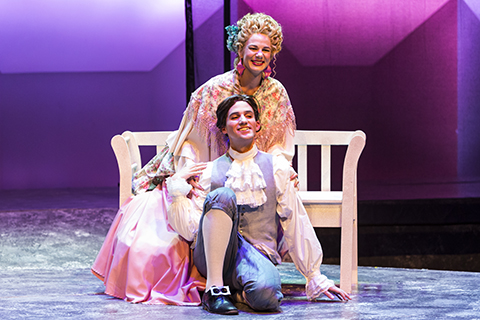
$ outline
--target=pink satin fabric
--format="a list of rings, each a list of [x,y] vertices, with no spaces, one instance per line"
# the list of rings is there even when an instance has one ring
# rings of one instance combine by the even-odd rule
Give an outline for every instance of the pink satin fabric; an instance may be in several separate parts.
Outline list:
[[[130,197],[120,208],[92,267],[92,272],[103,281],[106,287],[105,293],[132,303],[188,305],[198,306],[201,302],[199,290],[205,290],[205,281],[193,264],[192,255],[189,244],[168,226],[167,215],[168,197],[164,190],[154,189],[153,191]]]

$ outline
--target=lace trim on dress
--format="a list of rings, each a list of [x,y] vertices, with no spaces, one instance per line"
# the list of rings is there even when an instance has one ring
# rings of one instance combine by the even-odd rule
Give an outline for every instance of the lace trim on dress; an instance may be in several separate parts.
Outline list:
[[[144,166],[143,170],[139,170],[134,174],[132,182],[132,193],[137,194],[142,193],[148,190],[151,190],[163,182],[164,178],[175,173],[174,166],[174,161],[173,154],[170,152],[168,147],[166,147],[153,158]]]
[[[206,141],[208,146],[213,147],[217,154],[224,154],[228,149],[228,139],[216,126],[216,111],[219,103],[231,95],[241,93],[235,86],[235,71],[232,70],[218,77],[212,78],[206,86],[205,86],[195,94],[195,102],[191,104],[192,110],[189,111],[189,119],[195,119],[195,126],[201,137],[203,137]],[[215,141],[214,145],[212,146],[212,141]],[[196,112],[196,117],[190,117],[195,115]]]

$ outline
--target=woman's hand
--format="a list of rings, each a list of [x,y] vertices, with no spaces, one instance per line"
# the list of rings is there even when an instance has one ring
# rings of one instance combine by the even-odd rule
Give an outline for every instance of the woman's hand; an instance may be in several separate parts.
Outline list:
[[[198,197],[198,193],[194,190],[196,189],[200,190],[204,190],[202,186],[197,182],[199,181],[198,177],[203,171],[207,165],[206,163],[197,163],[185,166],[175,174],[178,178],[184,179],[192,186],[192,190],[190,192],[187,196],[190,200],[193,196]]]
[[[190,200],[192,197],[192,195],[196,197],[198,197],[199,196],[195,189],[200,189],[198,190],[204,191],[203,187],[198,183],[199,179],[198,176],[193,176],[189,178],[188,177],[187,181],[191,186],[192,184],[192,189],[188,195],[187,196]]]
[[[207,167],[207,163],[195,163],[193,164],[184,166],[183,168],[175,173],[176,178],[181,178],[187,180],[198,175],[202,173],[205,168]]]

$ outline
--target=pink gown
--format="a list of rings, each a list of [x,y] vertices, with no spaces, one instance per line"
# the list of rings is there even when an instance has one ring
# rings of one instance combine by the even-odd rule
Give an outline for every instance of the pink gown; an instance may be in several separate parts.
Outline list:
[[[193,264],[189,243],[179,236],[168,224],[167,209],[170,201],[165,187],[162,191],[158,188],[145,192],[152,187],[152,177],[173,174],[170,167],[173,160],[161,152],[143,168],[136,173],[133,183],[136,195],[129,198],[120,208],[92,267],[92,272],[105,283],[106,294],[135,303],[190,305],[199,305],[201,301],[199,291],[205,290],[205,281]],[[186,159],[196,162],[213,160],[208,157],[209,141],[215,141],[215,149],[219,156],[226,151],[227,143],[222,134],[215,125],[217,104],[225,98],[241,90],[235,71],[233,70],[209,80],[193,93],[174,141],[169,141],[170,152],[177,158]],[[284,154],[287,158],[293,156],[293,136],[295,128],[295,119],[290,101],[285,89],[277,79],[266,78],[254,95],[260,103],[262,128],[257,143],[260,149],[273,154],[277,153]],[[186,141],[192,148],[183,148]],[[176,162],[175,167],[181,168],[180,164]]]
[[[165,191],[157,188],[149,192],[130,197],[121,207],[114,220],[92,268],[92,272],[106,285],[105,293],[132,303],[191,305],[197,306],[201,301],[199,291],[205,289],[205,280],[199,273],[193,264],[191,251],[188,243],[169,227],[167,216],[167,202],[169,198]]]

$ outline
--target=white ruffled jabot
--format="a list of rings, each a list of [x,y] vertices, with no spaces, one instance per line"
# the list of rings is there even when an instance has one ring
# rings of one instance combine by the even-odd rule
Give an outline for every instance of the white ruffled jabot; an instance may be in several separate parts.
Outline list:
[[[258,149],[255,145],[251,150],[245,153],[240,153],[230,148],[228,152],[229,156],[233,158],[233,162],[226,174],[227,180],[224,186],[233,190],[236,195],[238,205],[248,205],[252,208],[258,207],[264,204],[267,199],[264,189],[266,188],[266,183],[262,172],[257,164],[253,160],[258,153]]]

